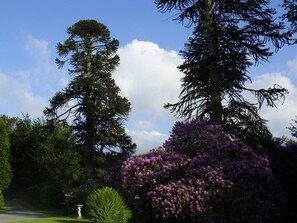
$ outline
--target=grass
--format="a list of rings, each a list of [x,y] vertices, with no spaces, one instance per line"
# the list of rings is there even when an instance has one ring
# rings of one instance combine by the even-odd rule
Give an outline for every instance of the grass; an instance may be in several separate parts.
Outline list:
[[[66,217],[50,217],[48,218],[41,218],[29,220],[20,221],[10,222],[13,223],[74,223],[78,222],[82,223],[86,223],[91,222],[85,219],[70,218]]]

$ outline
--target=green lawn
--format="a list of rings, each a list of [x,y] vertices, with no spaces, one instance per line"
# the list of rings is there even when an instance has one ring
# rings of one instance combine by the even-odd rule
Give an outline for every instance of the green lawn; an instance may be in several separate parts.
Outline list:
[[[31,220],[20,221],[12,222],[10,223],[77,223],[75,222],[86,223],[90,221],[83,219],[72,218],[58,217],[57,217],[52,217],[48,218],[42,218]]]

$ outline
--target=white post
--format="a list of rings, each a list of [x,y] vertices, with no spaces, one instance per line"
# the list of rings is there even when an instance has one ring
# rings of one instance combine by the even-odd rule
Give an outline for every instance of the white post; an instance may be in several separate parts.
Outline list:
[[[78,218],[82,218],[81,211],[81,207],[84,205],[80,204],[77,204],[77,206]]]

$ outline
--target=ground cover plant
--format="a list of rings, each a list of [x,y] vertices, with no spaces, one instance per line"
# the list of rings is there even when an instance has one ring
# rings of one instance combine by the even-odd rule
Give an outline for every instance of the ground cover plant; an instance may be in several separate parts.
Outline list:
[[[177,122],[173,129],[170,137],[164,144],[163,148],[155,149],[145,154],[128,158],[122,164],[120,172],[122,183],[122,190],[126,192],[129,204],[135,213],[142,217],[145,222],[227,222],[281,222],[284,197],[270,169],[268,158],[264,155],[256,154],[251,147],[236,139],[232,139],[224,133],[221,127],[196,120],[186,122]]]

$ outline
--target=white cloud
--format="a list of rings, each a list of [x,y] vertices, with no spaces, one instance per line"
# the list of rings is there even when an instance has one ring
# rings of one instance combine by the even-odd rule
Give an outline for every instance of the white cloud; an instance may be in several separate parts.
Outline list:
[[[168,137],[168,133],[164,133],[160,132],[160,126],[159,126],[155,123],[149,120],[134,120],[132,124],[131,130],[126,129],[127,133],[131,136],[133,140],[137,145],[137,149],[136,154],[141,154],[148,151],[149,150],[162,146],[165,141]]]
[[[25,40],[24,47],[25,50],[33,60],[34,64],[34,68],[31,72],[31,75],[33,70],[35,74],[40,74],[41,70],[44,73],[48,73],[53,71],[53,67],[50,60],[51,53],[49,49],[49,42],[43,39],[39,39],[31,36],[27,36]]]
[[[67,69],[59,70],[51,57],[50,44],[47,40],[36,38],[31,36],[27,36],[25,40],[24,47],[29,56],[32,60],[32,66],[28,69],[22,69],[17,71],[17,75],[30,84],[34,93],[39,94],[46,97],[52,97],[54,93],[60,90],[66,86],[69,78],[67,73]]]
[[[135,128],[139,130],[145,130],[150,131],[155,129],[156,127],[155,123],[152,122],[148,120],[140,120],[138,121],[133,123],[134,128]]]
[[[20,117],[24,114],[28,114],[32,117],[36,118],[41,116],[43,109],[47,104],[47,100],[41,97],[33,95],[29,88],[21,83],[13,79],[9,78],[9,76],[2,73],[0,73],[0,108],[1,114],[5,114],[11,116],[16,116]]]
[[[48,99],[52,97],[54,93],[62,89],[62,85],[65,85],[65,75],[56,69],[50,58],[51,54],[49,47],[49,43],[45,40],[40,39],[30,36],[25,39],[25,41],[23,49],[28,53],[30,59],[32,59],[32,63],[28,64],[28,69],[17,69],[9,73],[0,73],[0,91],[1,95],[0,102],[0,112],[7,115],[20,117],[24,114],[28,113],[31,118],[42,117],[44,108],[48,105]]]
[[[135,40],[120,49],[118,53],[121,59],[119,68],[117,70],[114,77],[117,83],[120,87],[124,95],[130,100],[134,114],[146,114],[154,118],[170,116],[169,112],[164,110],[163,105],[168,102],[175,102],[178,96],[180,85],[180,81],[181,75],[176,67],[182,63],[182,61],[177,52],[164,50],[154,43]]]
[[[152,149],[160,147],[165,141],[168,137],[168,135],[160,132],[156,130],[153,130],[149,131],[136,129],[131,131],[128,130],[127,133],[128,134],[132,137],[133,141],[133,142],[137,144],[137,149],[136,154],[141,154],[147,152]]]
[[[288,65],[289,72],[297,76],[297,57],[296,59],[290,60],[287,62],[287,67]]]
[[[169,132],[176,120],[171,113],[163,108],[164,104],[170,102],[177,102],[181,84],[180,79],[183,75],[178,71],[177,66],[181,64],[182,60],[176,51],[168,51],[159,47],[156,43],[135,40],[119,49],[118,53],[121,59],[119,67],[115,73],[114,77],[124,96],[126,96],[133,106],[129,118],[131,125],[129,133],[138,146],[138,153],[143,152],[162,145],[164,141],[168,138]]]

